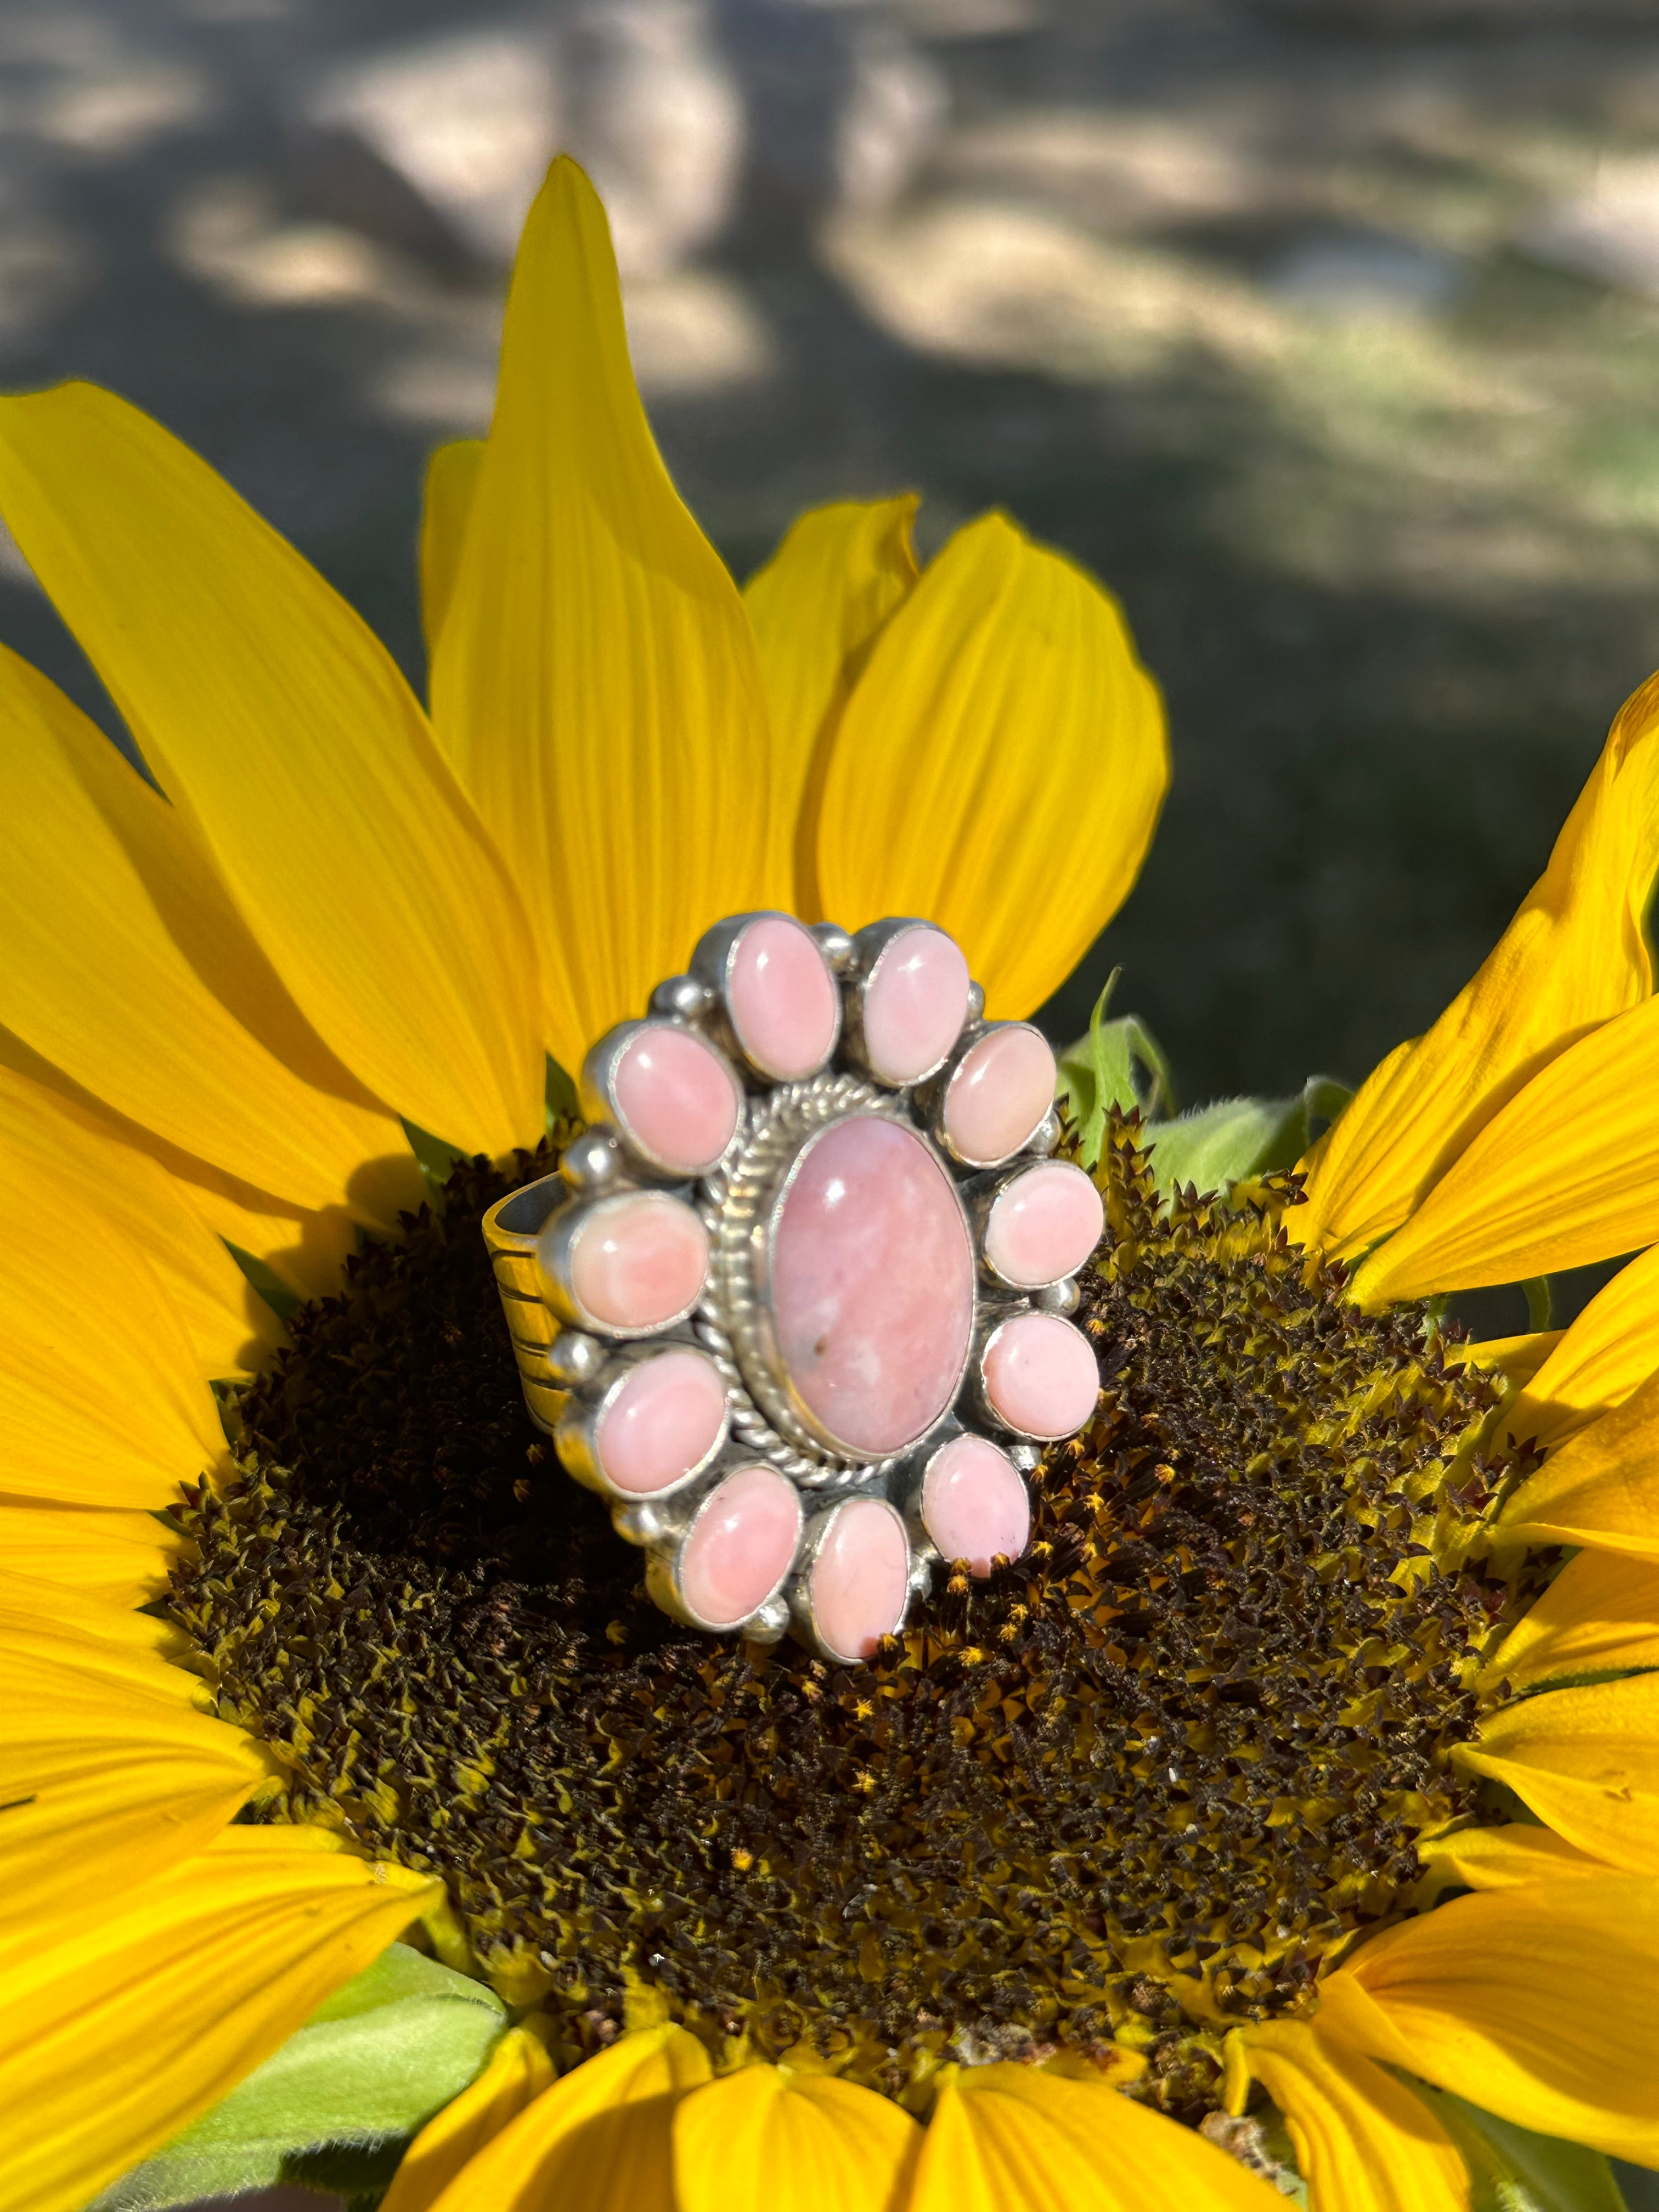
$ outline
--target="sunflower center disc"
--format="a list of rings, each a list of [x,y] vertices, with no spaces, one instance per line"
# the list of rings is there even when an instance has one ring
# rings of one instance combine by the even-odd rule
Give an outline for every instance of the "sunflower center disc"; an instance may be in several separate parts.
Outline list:
[[[1212,2021],[1296,2014],[1338,1947],[1415,1906],[1419,1835],[1480,1809],[1476,1787],[1448,1756],[1474,1726],[1468,1668],[1531,1593],[1457,1557],[1456,1537],[1504,1472],[1474,1449],[1497,1392],[1480,1370],[1443,1362],[1415,1309],[1364,1316],[1281,1236],[1282,1187],[1244,1210],[1155,1198],[1133,1125],[1115,1128],[1102,1175],[1112,1231],[1079,1313],[1107,1381],[1100,1415],[1084,1437],[1056,1448],[1031,1485],[1031,1547],[1016,1565],[953,1579],[886,1652],[843,1671],[787,1643],[769,1653],[682,1630],[653,1607],[600,1501],[565,1480],[526,1415],[477,1223],[507,1185],[479,1170],[458,1170],[442,1214],[356,1258],[345,1291],[295,1317],[293,1346],[244,1397],[240,1480],[184,1512],[200,1558],[180,1571],[173,1604],[227,1713],[266,1740],[288,1778],[274,1816],[335,1824],[378,1853],[444,1875],[483,1966],[508,1998],[549,2007],[569,2061],[609,2041],[641,1981],[718,2054],[740,2034],[757,2056],[813,2044],[847,2075],[921,2106],[938,2061],[1133,2043],[1152,2060],[1133,2093],[1193,2123],[1218,2102]],[[931,1367],[911,1407],[883,1389],[859,1401],[885,1437],[921,1419],[962,1345],[956,1318],[913,1339],[906,1358]],[[894,1174],[948,1288],[959,1248],[908,1163]],[[800,1359],[796,1387],[858,1371],[861,1342],[833,1313],[830,1350]],[[821,1208],[845,1162],[828,1137],[807,1156]],[[939,1465],[935,1509],[985,1468]],[[850,1428],[845,1400],[824,1395],[825,1417]],[[850,1255],[848,1285],[883,1267]]]
[[[882,1116],[860,1114],[821,1130],[801,1147],[776,1207],[768,1255],[769,1288],[779,1354],[792,1388],[810,1419],[834,1449],[876,1458],[901,1449],[927,1433],[957,1395],[969,1347],[974,1316],[975,1261],[967,1224],[950,1180],[928,1147],[913,1131]]]

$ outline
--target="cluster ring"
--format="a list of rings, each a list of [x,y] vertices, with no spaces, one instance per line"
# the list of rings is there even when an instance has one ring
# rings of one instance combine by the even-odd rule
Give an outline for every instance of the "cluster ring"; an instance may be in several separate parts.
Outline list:
[[[854,1664],[898,1630],[941,1559],[981,1576],[1024,1550],[1030,1526],[1026,1479],[1045,1443],[1078,1431],[1093,1413],[1099,1377],[1089,1340],[1066,1318],[1104,1222],[1098,1192],[1080,1168],[1054,1158],[1054,1052],[1030,1024],[988,1021],[958,947],[931,922],[896,916],[850,934],[764,912],[728,917],[702,939],[685,974],[658,985],[644,1018],[616,1025],[588,1054],[580,1088],[588,1127],[566,1150],[558,1171],[500,1200],[483,1224],[529,1409],[569,1473],[605,1498],[619,1534],[647,1549],[647,1588],[664,1609],[696,1629],[766,1642],[792,1630],[823,1658]]]

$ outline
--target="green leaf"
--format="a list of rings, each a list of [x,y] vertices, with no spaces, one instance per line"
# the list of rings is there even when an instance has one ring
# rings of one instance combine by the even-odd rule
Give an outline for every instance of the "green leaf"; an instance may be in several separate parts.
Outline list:
[[[507,2023],[506,2008],[490,1990],[402,1944],[393,1943],[369,1968],[327,2002],[278,2051],[170,2145],[103,2193],[88,2212],[145,2212],[259,2189],[287,2179],[370,2195],[385,2186],[406,2139],[477,2075]]]
[[[580,1104],[576,1081],[559,1063],[549,1054],[545,1059],[544,1098],[547,1130],[551,1135],[558,1124],[580,1119]]]
[[[1244,1098],[1220,1102],[1190,1112],[1170,1122],[1150,1122],[1146,1132],[1157,1189],[1167,1197],[1178,1187],[1192,1184],[1202,1194],[1218,1192],[1224,1197],[1240,1181],[1291,1166],[1307,1151],[1318,1125],[1334,1119],[1353,1094],[1330,1077],[1312,1077],[1292,1097],[1271,1100]]]
[[[305,1301],[264,1261],[228,1239],[221,1240],[258,1297],[285,1322],[291,1319]]]
[[[1168,1065],[1160,1048],[1138,1017],[1131,1015],[1108,1022],[1105,1013],[1121,971],[1114,970],[1092,1012],[1089,1033],[1059,1057],[1058,1097],[1079,1129],[1079,1158],[1085,1166],[1092,1168],[1100,1158],[1108,1115],[1113,1105],[1148,1114],[1174,1110],[1174,1091]]]
[[[1471,2174],[1471,2212],[1626,2212],[1626,2203],[1605,2154],[1577,2144],[1537,2134],[1480,2110],[1450,2093],[1433,2090],[1414,2081],[1411,2086],[1425,2099],[1457,2145]]]
[[[434,1208],[441,1210],[444,1189],[454,1168],[469,1156],[464,1151],[399,1116],[405,1137],[414,1155]]]

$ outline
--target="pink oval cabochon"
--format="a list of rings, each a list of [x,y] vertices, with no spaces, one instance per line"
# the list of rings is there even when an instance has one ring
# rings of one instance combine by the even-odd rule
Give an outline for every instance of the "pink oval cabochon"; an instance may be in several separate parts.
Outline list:
[[[880,1455],[902,1449],[926,1433],[957,1395],[969,1345],[975,1310],[975,1255],[962,1208],[949,1177],[929,1146],[914,1130],[880,1116],[861,1114],[832,1125],[809,1141],[801,1154],[770,1239],[769,1286],[779,1356],[798,1396],[828,1437],[849,1454]]]
[[[1050,1313],[1026,1312],[1004,1322],[986,1346],[983,1364],[986,1395],[997,1415],[1018,1432],[1043,1440],[1075,1434],[1092,1416],[1099,1392],[1099,1364],[1087,1338],[1069,1322]]]
[[[839,1027],[839,989],[819,945],[802,924],[783,915],[763,915],[745,926],[730,955],[726,998],[733,1030],[745,1054],[761,1072],[775,1079],[799,1079],[817,1072],[833,1048]]]
[[[998,1554],[1014,1560],[1024,1553],[1030,1537],[1030,1504],[1025,1481],[1006,1454],[985,1438],[963,1434],[950,1440],[931,1457],[922,1485],[921,1515],[930,1539],[945,1561],[966,1560],[974,1576],[985,1577]]]
[[[703,1038],[665,1023],[641,1029],[627,1042],[617,1060],[611,1085],[623,1135],[647,1157],[687,1175],[702,1174],[719,1163],[736,1133],[741,1099],[733,1075],[722,1056]]]
[[[716,1628],[736,1626],[754,1613],[776,1589],[793,1561],[803,1519],[799,1494],[785,1475],[759,1465],[739,1468],[717,1485],[700,1510],[681,1553],[678,1569],[681,1591],[690,1608]]]
[[[897,933],[884,949],[865,988],[863,1014],[866,1058],[872,1070],[884,1079],[896,1084],[912,1083],[939,1065],[961,1031],[967,1017],[969,982],[967,962],[953,939],[931,925],[919,925]]]
[[[595,1450],[601,1471],[618,1489],[637,1495],[650,1495],[680,1480],[704,1462],[717,1443],[725,1426],[726,1394],[720,1374],[707,1354],[690,1347],[676,1347],[658,1354],[634,1367],[605,1403],[595,1429]]]
[[[579,1304],[602,1327],[644,1329],[673,1321],[696,1301],[706,1279],[708,1259],[708,1234],[700,1218],[683,1202],[663,1193],[635,1192],[597,1205],[575,1232],[570,1255],[570,1284]]]
[[[851,1498],[837,1509],[822,1539],[809,1577],[814,1619],[823,1644],[845,1660],[866,1659],[873,1655],[881,1638],[894,1632],[903,1615],[908,1595],[909,1547],[902,1522],[891,1507],[878,1498]]]
[[[1013,1155],[1036,1133],[1053,1103],[1057,1071],[1053,1050],[1041,1033],[1026,1024],[994,1028],[969,1046],[951,1078],[945,1099],[944,1124],[951,1142],[965,1163],[989,1166]]]

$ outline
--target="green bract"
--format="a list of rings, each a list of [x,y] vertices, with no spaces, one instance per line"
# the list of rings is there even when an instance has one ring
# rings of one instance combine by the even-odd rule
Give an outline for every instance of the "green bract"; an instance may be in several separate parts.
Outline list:
[[[486,1985],[451,1971],[403,1943],[394,1943],[218,2106],[168,2146],[99,2197],[88,2212],[149,2212],[303,2178],[324,2186],[383,2187],[406,2140],[476,2076],[507,2022],[505,2007]]]

